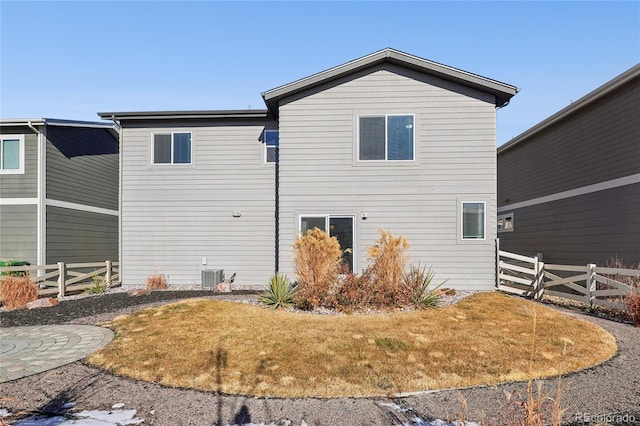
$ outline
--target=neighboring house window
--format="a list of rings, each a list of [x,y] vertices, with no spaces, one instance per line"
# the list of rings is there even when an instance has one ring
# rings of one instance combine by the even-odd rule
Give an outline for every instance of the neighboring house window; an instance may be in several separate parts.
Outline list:
[[[24,174],[24,136],[20,135],[5,135],[0,138],[0,174]]]
[[[506,232],[513,232],[514,228],[514,213],[510,213],[504,214],[498,216],[497,225],[497,233]]]
[[[486,237],[486,202],[462,202],[462,240],[484,240]]]
[[[351,271],[353,271],[354,265],[353,259],[354,247],[354,216],[322,215],[306,215],[300,216],[299,229],[303,236],[308,230],[316,228],[320,229],[332,237],[336,237],[340,245],[340,248],[343,252],[342,259],[343,263]]]
[[[279,138],[279,131],[275,130],[264,130],[264,146],[265,150],[264,159],[265,163],[274,163],[278,162],[278,158]]]
[[[361,161],[407,161],[414,160],[414,115],[392,115],[370,116],[360,116],[358,125],[359,129],[358,142],[358,159]]]
[[[153,135],[153,164],[191,164],[191,133],[187,132],[175,132],[173,133],[162,134],[158,133]]]

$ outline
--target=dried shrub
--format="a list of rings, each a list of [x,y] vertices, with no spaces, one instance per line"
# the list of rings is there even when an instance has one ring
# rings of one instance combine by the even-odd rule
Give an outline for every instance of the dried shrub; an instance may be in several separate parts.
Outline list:
[[[167,289],[167,285],[166,278],[163,274],[154,274],[156,275],[151,275],[147,277],[146,282],[146,288],[149,290],[158,290]]]
[[[320,306],[331,306],[331,291],[336,282],[341,266],[342,251],[336,237],[330,237],[322,230],[315,228],[310,230],[303,236],[299,236],[294,243],[294,256],[295,272],[298,279],[298,288],[295,300],[296,306],[302,309],[313,309]]]
[[[390,231],[380,230],[380,237],[375,244],[367,249],[370,259],[372,263],[369,269],[375,289],[375,304],[380,307],[394,307],[405,304],[407,297],[402,281],[403,282],[405,263],[408,258],[406,251],[409,247],[408,241],[403,237],[394,238]]]
[[[625,299],[625,303],[628,309],[631,319],[636,326],[640,326],[640,293],[629,293]]]
[[[13,309],[23,307],[28,303],[37,299],[39,291],[37,286],[30,281],[29,275],[20,277],[16,276],[10,276],[4,279],[0,285],[0,300],[5,307],[9,309]]]
[[[363,309],[371,305],[374,299],[375,289],[369,272],[365,271],[362,275],[358,276],[351,272],[347,273],[339,280],[336,292],[334,298],[334,307],[339,310],[347,312]]]

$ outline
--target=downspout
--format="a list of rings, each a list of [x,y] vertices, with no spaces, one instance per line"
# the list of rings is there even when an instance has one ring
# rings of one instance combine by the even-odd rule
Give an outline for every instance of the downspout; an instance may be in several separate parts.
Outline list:
[[[112,115],[110,119],[114,124],[118,130],[118,245],[119,279],[120,283],[122,283],[122,249],[123,245],[122,240],[122,194],[123,190],[122,179],[123,168],[122,155],[123,138],[122,131],[123,129],[120,123],[116,120],[115,115]]]
[[[44,126],[45,133],[41,132],[38,128],[33,125],[30,119],[26,125],[38,136],[37,151],[37,206],[37,216],[36,220],[37,224],[36,249],[36,263],[39,265],[46,265],[46,142],[46,121]],[[37,275],[40,276],[47,271],[38,269]]]

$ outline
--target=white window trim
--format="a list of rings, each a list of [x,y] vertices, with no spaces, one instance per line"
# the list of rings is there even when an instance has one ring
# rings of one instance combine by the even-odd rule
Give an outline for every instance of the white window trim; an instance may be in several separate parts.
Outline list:
[[[267,161],[267,154],[268,148],[274,148],[277,150],[279,149],[279,145],[274,147],[268,147],[266,141],[266,133],[271,132],[278,132],[279,134],[279,130],[273,129],[269,129],[271,130],[264,130],[264,135],[263,140],[264,138],[263,145],[264,145],[263,150],[263,164],[274,164],[280,161],[275,161],[271,162]]]
[[[0,162],[0,174],[8,174],[6,175],[15,174],[25,174],[25,139],[24,135],[14,135],[3,135],[0,139],[0,151],[5,140],[19,140],[19,169],[3,169]],[[1,157],[1,151],[0,154]]]
[[[356,120],[356,136],[357,140],[356,147],[356,161],[359,163],[399,163],[403,164],[408,163],[415,163],[416,159],[416,120],[415,113],[402,113],[380,114],[372,113],[370,114],[358,114]],[[413,145],[412,149],[413,157],[411,160],[388,160],[387,122],[387,118],[393,116],[411,116],[413,119],[413,139],[412,137]],[[360,118],[365,118],[368,117],[385,117],[385,159],[379,160],[360,160]]]
[[[506,223],[506,219],[510,217],[511,219],[511,228],[504,228],[504,226],[501,230],[500,228],[497,224],[497,233],[513,232],[515,227],[515,217],[513,212],[502,214],[501,214],[497,216],[497,220],[496,224],[502,219],[504,223]]]
[[[160,167],[165,166],[189,166],[193,165],[194,141],[193,132],[189,131],[175,131],[165,132],[160,131],[156,132],[151,132],[151,142],[150,157],[151,165]],[[190,134],[190,157],[188,163],[174,163],[174,134],[184,134],[186,133]],[[171,134],[171,162],[167,163],[155,163],[154,153],[155,151],[155,144],[154,146],[155,135],[166,135]]]
[[[352,272],[357,271],[357,260],[356,251],[357,247],[356,238],[356,228],[357,224],[356,215],[352,214],[339,214],[317,213],[298,213],[297,228],[297,236],[302,234],[301,228],[302,218],[305,217],[324,217],[325,221],[325,229],[329,229],[330,223],[330,218],[348,218],[352,219],[352,235],[353,239],[352,244],[352,255],[353,263]]]
[[[462,241],[486,241],[487,237],[487,203],[484,201],[478,201],[466,200],[460,202],[460,237]],[[484,230],[484,234],[483,238],[474,238],[464,237],[464,204],[483,204],[484,218],[483,228]]]

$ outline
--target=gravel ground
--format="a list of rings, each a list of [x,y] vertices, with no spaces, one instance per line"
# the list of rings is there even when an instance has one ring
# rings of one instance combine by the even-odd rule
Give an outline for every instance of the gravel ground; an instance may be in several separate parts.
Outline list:
[[[466,419],[497,425],[508,424],[518,404],[507,402],[507,395],[512,394],[515,400],[524,393],[526,384],[518,383],[425,393],[399,398],[372,398],[292,399],[258,398],[207,393],[186,389],[171,388],[116,376],[80,362],[76,362],[53,370],[0,385],[0,404],[13,412],[58,411],[64,402],[76,402],[75,410],[109,409],[114,403],[124,403],[126,409],[135,409],[148,425],[180,425],[283,424],[300,425],[303,421],[310,425],[383,425],[416,424],[412,419],[459,419],[463,411]],[[566,424],[601,424],[640,425],[640,328],[563,309],[567,314],[595,323],[613,334],[618,341],[619,351],[615,357],[599,366],[563,377],[562,396]],[[122,293],[64,301],[51,308],[0,312],[1,327],[43,324],[100,324],[119,315],[189,297],[209,297],[253,303],[256,295],[250,292],[213,296],[210,291],[160,291],[134,298]],[[540,380],[546,393],[554,394],[558,383],[556,379]]]

